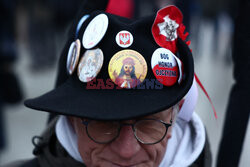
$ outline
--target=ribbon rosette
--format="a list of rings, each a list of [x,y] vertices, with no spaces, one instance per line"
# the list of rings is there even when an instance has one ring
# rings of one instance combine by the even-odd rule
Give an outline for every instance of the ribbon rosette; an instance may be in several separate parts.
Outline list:
[[[181,12],[177,7],[173,6],[169,6],[167,7],[162,9],[158,11],[158,12],[152,27],[152,33],[155,40],[158,45],[165,48],[171,50],[175,55],[177,51],[176,43],[177,41],[178,36],[179,37],[183,40],[185,40],[188,34],[189,33],[184,33],[185,29],[185,27],[182,22],[183,20],[183,16]]]

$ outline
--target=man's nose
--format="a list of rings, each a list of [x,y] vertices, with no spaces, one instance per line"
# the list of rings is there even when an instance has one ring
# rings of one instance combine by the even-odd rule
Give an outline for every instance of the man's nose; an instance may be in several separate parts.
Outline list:
[[[120,133],[117,139],[111,143],[111,149],[122,158],[129,159],[139,152],[140,148],[141,150],[141,146],[140,144],[135,137],[133,133],[132,127],[130,126],[123,126],[120,131]]]

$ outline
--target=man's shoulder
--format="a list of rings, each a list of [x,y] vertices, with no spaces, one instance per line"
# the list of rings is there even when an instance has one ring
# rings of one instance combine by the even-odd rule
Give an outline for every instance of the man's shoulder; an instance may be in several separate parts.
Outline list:
[[[34,158],[30,160],[22,160],[14,162],[11,163],[3,166],[1,167],[40,167],[39,163],[37,158]]]

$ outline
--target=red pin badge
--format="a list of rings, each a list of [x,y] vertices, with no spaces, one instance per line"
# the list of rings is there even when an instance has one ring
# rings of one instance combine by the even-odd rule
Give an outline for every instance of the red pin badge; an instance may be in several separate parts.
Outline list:
[[[156,49],[152,56],[151,61],[151,66],[154,74],[157,80],[161,83],[166,86],[171,86],[175,84],[178,80],[178,83],[180,83],[182,77],[181,64],[180,60],[169,50],[164,48],[159,48],[157,49]]]

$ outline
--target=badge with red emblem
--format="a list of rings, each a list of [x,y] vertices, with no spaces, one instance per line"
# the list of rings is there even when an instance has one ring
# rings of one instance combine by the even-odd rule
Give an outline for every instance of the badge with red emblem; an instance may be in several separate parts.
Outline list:
[[[177,81],[180,83],[182,76],[181,66],[181,62],[170,50],[163,48],[158,48],[153,54],[151,60],[151,66],[154,74],[157,80],[161,83],[166,86],[170,86],[174,85]]]
[[[116,42],[120,47],[125,48],[126,48],[132,45],[133,41],[133,37],[131,33],[127,31],[123,30],[125,31],[120,31],[116,36]]]
[[[152,27],[152,33],[155,40],[158,45],[167,49],[168,49],[175,54],[177,51],[176,43],[177,41],[178,36],[179,37],[183,40],[185,40],[188,33],[184,34],[185,26],[182,24],[183,16],[181,12],[177,7],[173,6],[169,6],[167,7],[162,9],[158,11],[158,12]]]

